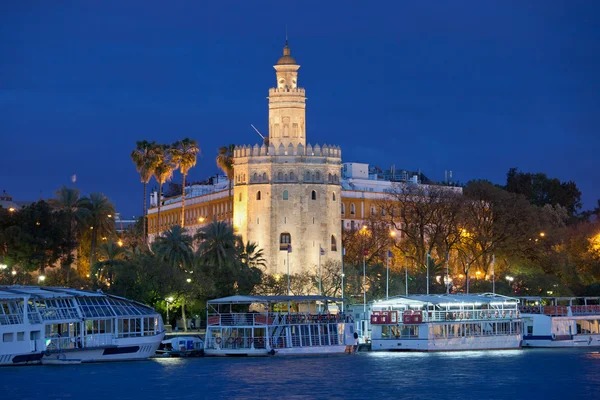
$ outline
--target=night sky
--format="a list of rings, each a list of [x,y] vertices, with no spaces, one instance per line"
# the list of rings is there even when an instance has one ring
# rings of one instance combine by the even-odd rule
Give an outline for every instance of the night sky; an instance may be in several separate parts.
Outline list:
[[[189,179],[201,180],[217,172],[214,160],[219,146],[231,143],[252,145],[260,140],[249,124],[267,134],[267,90],[276,85],[273,66],[282,53],[287,23],[292,54],[301,66],[298,85],[307,89],[307,142],[341,145],[344,162],[363,162],[385,168],[420,170],[434,180],[442,180],[447,169],[461,182],[481,178],[504,184],[507,170],[513,166],[527,172],[543,172],[563,180],[574,180],[583,193],[584,209],[592,208],[600,195],[599,147],[600,105],[600,1],[583,1],[359,1],[141,1],[47,1],[5,0],[0,3],[0,186],[21,201],[48,197],[76,173],[76,186],[84,192],[105,192],[125,218],[141,214],[142,186],[130,156],[137,139],[169,143],[188,136],[197,140],[203,152]]]

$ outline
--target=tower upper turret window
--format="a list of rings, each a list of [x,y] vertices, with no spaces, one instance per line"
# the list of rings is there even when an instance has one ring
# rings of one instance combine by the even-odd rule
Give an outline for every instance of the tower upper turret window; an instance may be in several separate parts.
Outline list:
[[[284,200],[288,200],[288,191],[286,190],[284,190],[282,195],[282,199]]]

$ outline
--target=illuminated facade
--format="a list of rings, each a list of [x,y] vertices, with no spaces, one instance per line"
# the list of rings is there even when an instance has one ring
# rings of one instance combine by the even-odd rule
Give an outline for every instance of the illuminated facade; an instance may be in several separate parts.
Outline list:
[[[232,221],[237,233],[246,241],[256,242],[265,255],[270,273],[287,273],[288,263],[292,274],[314,267],[329,260],[342,261],[342,229],[358,229],[366,218],[381,212],[376,205],[395,184],[369,172],[369,164],[353,163],[342,164],[340,146],[307,144],[305,89],[298,87],[298,71],[300,67],[290,53],[287,42],[282,56],[275,65],[276,87],[269,89],[269,132],[268,143],[235,146],[234,157],[233,199],[229,198],[228,183],[226,177],[217,177],[216,182],[209,185],[194,185],[186,188],[185,226],[193,232],[214,219]],[[157,220],[157,195],[153,192],[148,218],[150,240],[170,226],[178,224],[181,217],[181,196],[164,199],[161,208],[161,225]],[[405,176],[398,180],[420,185],[418,178],[403,171]]]

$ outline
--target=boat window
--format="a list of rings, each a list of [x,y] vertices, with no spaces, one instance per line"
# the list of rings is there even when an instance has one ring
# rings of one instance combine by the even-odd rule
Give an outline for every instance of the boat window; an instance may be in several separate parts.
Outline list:
[[[17,341],[24,341],[24,337],[25,333],[23,332],[18,332],[17,335]]]
[[[13,333],[4,333],[2,338],[3,340],[3,342],[12,342],[13,340]]]

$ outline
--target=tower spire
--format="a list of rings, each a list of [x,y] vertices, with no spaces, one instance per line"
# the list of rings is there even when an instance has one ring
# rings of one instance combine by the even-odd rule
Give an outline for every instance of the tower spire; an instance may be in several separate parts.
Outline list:
[[[285,28],[285,33],[286,31],[285,38],[285,45],[288,46],[288,28],[286,23]]]

